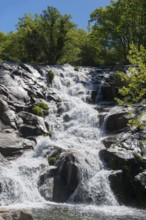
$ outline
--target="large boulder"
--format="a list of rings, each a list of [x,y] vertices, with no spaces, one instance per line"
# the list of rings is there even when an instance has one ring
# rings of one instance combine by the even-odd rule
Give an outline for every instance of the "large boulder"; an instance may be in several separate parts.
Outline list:
[[[135,176],[130,174],[132,173],[128,169],[124,171],[120,171],[112,172],[110,176],[109,177],[110,184],[113,191],[118,201],[121,205],[134,206],[132,207],[146,208],[146,173],[144,172],[140,173],[137,175]]]
[[[39,184],[38,182],[40,192],[47,200],[51,200],[57,202],[66,202],[75,190],[79,182],[79,175],[78,160],[74,154],[70,152],[65,152],[61,153],[60,149],[56,149],[49,157],[50,168],[48,172],[41,175],[40,177]]]
[[[115,112],[113,112],[106,116],[106,118],[104,124],[104,128],[106,133],[110,133],[121,132],[124,128],[124,130],[128,128],[128,125],[127,125],[129,118],[129,116],[126,110],[121,110],[120,112],[118,108]]]
[[[74,154],[72,153],[67,152],[63,154],[59,160],[57,166],[57,173],[54,179],[54,185],[53,196],[53,200],[57,202],[63,202],[67,201],[72,194],[75,190],[79,183],[79,174],[78,161]]]
[[[137,173],[142,170],[145,166],[145,160],[142,156],[142,148],[141,143],[139,140],[139,135],[135,133],[135,134],[130,133],[132,132],[124,133],[123,131],[123,133],[112,135],[108,137],[103,140],[104,145],[106,148],[101,150],[99,154],[100,154],[101,159],[104,160],[108,167],[110,167],[112,169],[117,170],[121,169],[123,170],[128,168],[129,169],[131,173]]]

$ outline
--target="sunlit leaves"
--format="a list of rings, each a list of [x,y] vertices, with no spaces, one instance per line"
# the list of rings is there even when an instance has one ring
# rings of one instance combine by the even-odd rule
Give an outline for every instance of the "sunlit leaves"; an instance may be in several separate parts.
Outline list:
[[[131,64],[131,65],[128,69],[127,73],[121,72],[117,73],[117,74],[123,83],[123,85],[119,90],[119,94],[124,98],[120,99],[116,99],[120,105],[131,106],[135,108],[135,104],[144,104],[144,100],[146,95],[146,51],[142,45],[138,51],[137,47],[133,44],[131,44],[129,53],[128,58]],[[135,126],[142,128],[145,122],[140,120],[141,118],[141,113],[139,110],[134,117],[129,122],[130,125]]]

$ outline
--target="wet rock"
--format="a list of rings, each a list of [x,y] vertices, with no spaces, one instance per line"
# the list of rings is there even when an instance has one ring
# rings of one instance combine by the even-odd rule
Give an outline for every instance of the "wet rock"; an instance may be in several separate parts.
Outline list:
[[[60,96],[55,93],[50,91],[49,91],[46,96],[46,97],[48,101],[52,101],[52,100],[56,102],[61,102],[61,98],[59,97]]]
[[[137,176],[131,175],[131,171],[130,173],[127,167],[127,170],[123,171],[120,171],[112,173],[109,177],[110,184],[113,191],[118,201],[121,205],[131,206],[133,207],[146,208],[146,177],[145,172],[138,174]]]
[[[66,202],[67,200],[75,190],[79,183],[79,174],[78,161],[76,157],[71,153],[64,153],[60,158],[57,165],[57,173],[55,177],[54,178],[54,182],[53,197],[53,201],[60,202]]]
[[[68,114],[65,114],[63,117],[63,118],[65,122],[69,122],[71,118],[70,117]]]
[[[127,124],[129,119],[129,117],[126,111],[124,110],[121,112],[117,112],[119,111],[112,113],[114,114],[111,114],[108,116],[107,117],[104,123],[105,123],[105,132],[108,133],[121,132],[121,130],[123,130],[124,128],[124,130],[128,128]]]
[[[126,132],[122,132],[118,134],[115,134],[108,136],[103,139],[103,143],[106,148],[110,148],[110,147],[114,149],[115,147],[116,146],[117,146],[122,149],[125,150],[123,149],[127,150],[131,150],[133,153],[142,154],[142,148],[143,146],[140,140],[140,137],[138,133]]]
[[[76,156],[72,153],[66,152],[61,153],[61,150],[57,149],[60,151],[55,151],[50,154],[48,160],[50,161],[51,158],[55,158],[56,156],[55,162],[54,164],[50,164],[50,168],[47,173],[42,174],[38,183],[40,194],[48,200],[51,200],[57,202],[66,202],[75,190],[78,185],[80,180],[79,173],[78,160]]]
[[[22,154],[25,150],[32,149],[34,148],[35,142],[34,141],[21,138],[14,130],[6,130],[5,133],[0,133],[0,152],[3,156],[7,158],[10,157],[16,157],[22,155]]]
[[[45,125],[45,123],[43,119],[43,118],[37,116],[33,114],[26,112],[21,112],[17,114],[19,115],[18,116],[22,119],[23,123],[18,125],[20,131],[24,138],[25,137],[39,135],[47,133],[47,129]]]
[[[101,90],[102,101],[105,101],[103,102],[108,101],[109,102],[110,101],[115,102],[115,100],[114,100],[117,95],[117,89],[113,86],[109,85],[111,84],[104,83],[106,84],[102,85]]]

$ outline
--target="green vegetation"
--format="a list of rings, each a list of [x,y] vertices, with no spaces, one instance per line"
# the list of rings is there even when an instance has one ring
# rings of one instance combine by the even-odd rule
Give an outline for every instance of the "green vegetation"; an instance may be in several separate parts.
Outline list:
[[[39,116],[43,116],[42,117],[46,114],[48,114],[48,112],[49,108],[47,104],[41,101],[37,103],[32,107],[32,113]]]
[[[116,99],[118,103],[125,106],[134,107],[135,111],[132,116],[132,114],[131,113],[131,118],[129,121],[129,125],[137,128],[142,129],[144,125],[146,122],[145,120],[141,120],[142,116],[142,114],[140,106],[141,105],[145,103],[146,87],[146,51],[142,45],[138,51],[137,47],[133,44],[131,44],[128,58],[131,65],[128,69],[127,73],[122,72],[118,72],[116,77],[120,77],[119,78],[122,83],[123,84],[119,90],[119,93],[122,97],[122,99],[118,98]],[[139,105],[136,107],[135,103]]]
[[[43,117],[44,115],[43,110],[38,106],[34,106],[32,109],[32,111],[35,115]]]
[[[111,1],[111,4],[105,8],[100,8],[93,11],[90,17],[90,23],[93,24],[92,31],[90,35],[92,38],[93,44],[95,48],[95,54],[96,59],[99,59],[99,62],[105,64],[113,64],[128,63],[127,56],[128,52],[130,48],[130,45],[132,42],[139,48],[142,44],[145,48],[146,44],[146,35],[144,31],[146,28],[146,16],[145,12],[146,8],[146,0],[131,0],[133,1],[125,0],[118,0],[116,1]]]
[[[130,62],[127,58],[131,43],[135,44],[138,49],[142,45],[145,49],[146,45],[146,0],[119,0],[115,1],[111,0],[110,5],[104,8],[95,9],[91,14],[87,31],[79,28],[71,21],[71,15],[62,15],[55,7],[49,7],[40,14],[33,15],[29,14],[25,14],[24,17],[20,18],[17,27],[17,31],[6,34],[0,32],[0,59],[7,61],[19,61],[32,63],[51,64],[60,64],[69,63],[76,66],[82,65],[87,66],[108,65],[123,64],[127,64]]]
[[[111,5],[105,8],[96,9],[91,15],[89,30],[86,32],[81,29],[77,29],[75,24],[70,21],[71,17],[68,15],[61,15],[56,8],[50,7],[43,11],[41,15],[34,15],[27,14],[23,17],[19,19],[19,23],[17,25],[17,33],[10,32],[9,34],[0,33],[0,56],[2,60],[7,60],[28,62],[37,63],[54,64],[58,63],[62,64],[67,62],[72,64],[81,65],[88,65],[109,64],[117,62],[127,62],[127,54],[131,41],[139,45],[146,45],[146,38],[144,34],[146,23],[145,12],[146,4],[144,0],[133,0],[132,2],[127,0],[120,0],[115,2],[111,1]]]
[[[47,104],[43,102],[39,102],[38,104],[37,102],[37,107],[38,105],[41,109],[48,110],[49,108]]]
[[[52,83],[52,82],[54,78],[54,74],[53,70],[49,70],[48,73],[50,83]]]
[[[57,159],[54,155],[54,157],[50,157],[48,161],[49,163],[49,165],[55,165]]]

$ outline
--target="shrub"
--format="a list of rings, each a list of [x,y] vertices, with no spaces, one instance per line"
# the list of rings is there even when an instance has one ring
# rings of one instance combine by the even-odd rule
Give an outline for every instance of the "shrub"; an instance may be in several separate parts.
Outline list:
[[[43,116],[44,114],[42,110],[39,106],[35,106],[32,108],[32,112],[36,115],[39,116]]]

